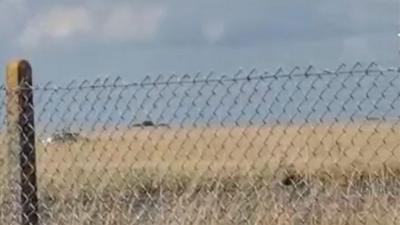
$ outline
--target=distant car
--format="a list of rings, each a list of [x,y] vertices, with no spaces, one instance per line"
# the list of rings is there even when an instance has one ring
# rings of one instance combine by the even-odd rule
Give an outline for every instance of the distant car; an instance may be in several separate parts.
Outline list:
[[[150,121],[149,121],[145,121],[141,124],[146,127],[152,126],[150,127],[155,126],[154,122]]]
[[[169,127],[169,125],[165,123],[155,124],[153,121],[147,120],[145,121],[141,122],[143,123],[138,123],[131,125],[134,127]]]
[[[55,133],[51,138],[52,142],[64,143],[65,142],[77,142],[80,136],[79,133],[70,132],[66,131],[61,131],[63,132]]]

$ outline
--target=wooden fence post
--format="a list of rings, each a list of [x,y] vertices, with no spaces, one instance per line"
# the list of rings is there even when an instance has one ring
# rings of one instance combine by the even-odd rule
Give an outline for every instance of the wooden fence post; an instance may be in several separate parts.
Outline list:
[[[21,221],[22,225],[38,225],[38,206],[36,168],[35,143],[34,113],[33,100],[32,79],[32,70],[29,62],[22,60],[16,60],[11,62],[7,65],[6,74],[7,118],[8,166],[10,171],[11,183],[8,185],[15,185],[18,187],[12,187],[14,193],[10,193],[16,196],[13,200],[20,200],[20,207],[18,207],[18,212],[12,212],[21,214]],[[11,205],[16,205],[19,203],[13,201]]]

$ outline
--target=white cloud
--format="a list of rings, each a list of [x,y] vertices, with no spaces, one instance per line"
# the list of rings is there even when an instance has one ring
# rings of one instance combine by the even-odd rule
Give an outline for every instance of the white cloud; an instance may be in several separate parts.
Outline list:
[[[89,11],[82,7],[58,7],[50,9],[47,13],[37,15],[27,24],[19,39],[21,46],[25,48],[33,48],[46,41],[52,41],[63,40],[74,37],[78,35],[90,32],[93,27],[93,22]]]
[[[155,36],[162,21],[166,13],[165,9],[162,5],[156,4],[138,4],[122,3],[106,5],[109,6],[101,9],[94,7],[72,6],[57,6],[41,12],[37,14],[26,23],[23,30],[18,39],[20,46],[24,49],[32,49],[37,47],[42,43],[46,42],[55,43],[64,43],[67,41],[73,41],[82,37],[87,37],[94,41],[145,41],[151,39]]]
[[[106,18],[104,22],[101,26],[103,37],[103,39],[108,40],[115,41],[143,41],[151,39],[154,37],[166,12],[165,8],[160,5],[135,5],[137,6],[129,5],[120,5],[111,9]]]
[[[218,20],[215,20],[211,21],[204,23],[202,27],[202,31],[203,35],[209,43],[215,43],[219,41],[224,37],[225,33],[225,23],[222,21]]]

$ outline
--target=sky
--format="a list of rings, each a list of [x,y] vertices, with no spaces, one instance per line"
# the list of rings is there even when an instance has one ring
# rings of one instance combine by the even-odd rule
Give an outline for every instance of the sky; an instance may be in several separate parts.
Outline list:
[[[305,1],[282,0],[278,1],[266,0],[235,1],[229,0],[172,0],[168,1],[146,0],[58,0],[0,0],[0,62],[3,66],[12,58],[24,58],[29,60],[33,67],[35,83],[42,83],[50,81],[58,83],[109,76],[121,76],[124,80],[134,82],[139,81],[147,75],[152,76],[158,75],[208,73],[214,70],[217,74],[232,75],[239,69],[249,70],[254,67],[261,71],[274,70],[279,67],[290,68],[296,65],[303,66],[314,65],[319,68],[329,68],[333,69],[342,63],[353,64],[358,61],[366,63],[375,61],[384,66],[397,66],[399,61],[400,39],[400,0],[346,0],[324,1],[311,0]]]

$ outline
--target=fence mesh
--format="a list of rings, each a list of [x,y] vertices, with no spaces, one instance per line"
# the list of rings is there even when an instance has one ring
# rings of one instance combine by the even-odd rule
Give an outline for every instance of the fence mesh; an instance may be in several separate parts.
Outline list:
[[[396,68],[382,68],[375,64],[365,65],[357,64],[351,67],[343,65],[332,71],[319,71],[312,67],[287,71],[281,69],[272,73],[253,70],[248,73],[241,71],[231,76],[208,75],[162,76],[144,79],[141,83],[124,83],[121,78],[79,82],[60,87],[50,84],[33,86],[35,118],[37,174],[39,206],[39,224],[105,224],[109,225],[130,224],[193,224],[294,225],[395,224],[400,224],[400,124],[400,70]],[[11,182],[4,186],[12,189],[10,194],[1,194],[2,198],[12,197],[1,209],[1,221],[18,225],[20,211],[18,162],[20,155],[3,150],[1,154],[2,178]],[[7,138],[6,125],[6,92],[4,88],[0,94],[1,140],[4,146],[11,146],[16,137]]]

